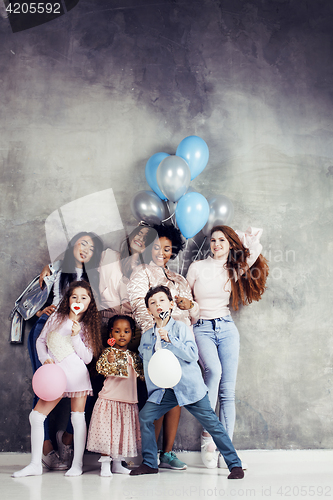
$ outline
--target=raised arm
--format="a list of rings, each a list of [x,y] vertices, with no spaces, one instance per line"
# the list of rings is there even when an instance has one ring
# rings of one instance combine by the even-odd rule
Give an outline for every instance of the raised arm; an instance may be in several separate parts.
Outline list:
[[[250,227],[244,232],[236,230],[237,235],[244,246],[249,249],[250,255],[247,259],[247,263],[250,268],[253,265],[261,253],[263,248],[260,242],[260,239],[264,229]]]

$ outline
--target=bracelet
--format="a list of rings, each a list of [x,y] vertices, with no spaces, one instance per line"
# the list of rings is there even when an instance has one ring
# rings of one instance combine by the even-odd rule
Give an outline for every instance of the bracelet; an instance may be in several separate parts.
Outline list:
[[[194,306],[194,302],[192,301],[190,301],[190,308],[191,310]]]

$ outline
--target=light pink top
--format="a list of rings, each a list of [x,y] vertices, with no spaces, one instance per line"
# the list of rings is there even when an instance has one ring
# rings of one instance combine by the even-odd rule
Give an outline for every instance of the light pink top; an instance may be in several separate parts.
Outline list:
[[[128,295],[127,286],[129,279],[125,276],[122,273],[119,257],[119,253],[111,249],[108,249],[103,253],[101,265],[99,270],[100,276],[100,290],[103,309],[111,309],[113,314],[125,314],[133,317]]]
[[[137,394],[137,374],[133,368],[133,362],[131,356],[127,355],[128,367],[128,377],[110,376],[106,377],[103,387],[98,396],[99,398],[113,401],[131,403],[138,403]]]
[[[229,305],[231,289],[231,285],[228,272],[225,268],[226,260],[220,260],[209,257],[201,261],[193,262],[190,266],[187,275],[187,280],[192,290],[194,298],[198,303],[200,307],[200,319],[212,319],[226,316],[230,314]],[[250,228],[245,232],[236,231],[243,245],[250,250],[250,255],[246,262],[251,267],[255,262],[262,251],[262,246],[259,241],[262,234],[262,229]]]
[[[145,303],[145,297],[149,289],[159,285],[163,285],[169,288],[174,301],[174,307],[172,313],[172,317],[176,320],[181,321],[189,326],[197,321],[199,314],[199,308],[198,304],[194,302],[194,308],[187,310],[182,310],[177,307],[175,300],[175,296],[180,296],[193,301],[192,293],[189,285],[185,278],[179,274],[164,268],[156,265],[152,260],[149,265],[139,265],[132,273],[128,286],[128,291],[134,318],[140,326],[143,332],[153,327],[154,323],[152,316],[148,312]]]
[[[43,364],[46,360],[50,358],[64,370],[67,380],[67,386],[64,395],[71,397],[75,396],[92,395],[92,388],[88,371],[86,365],[92,361],[93,353],[91,349],[85,345],[83,339],[84,335],[82,329],[76,336],[71,336],[73,321],[68,318],[59,325],[55,323],[58,318],[57,311],[50,316],[37,340],[36,347],[39,360]]]

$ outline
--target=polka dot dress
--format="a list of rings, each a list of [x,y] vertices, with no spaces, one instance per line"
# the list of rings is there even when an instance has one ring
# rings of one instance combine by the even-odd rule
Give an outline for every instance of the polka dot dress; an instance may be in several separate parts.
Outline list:
[[[90,424],[87,445],[87,450],[107,455],[113,458],[122,457],[133,457],[138,455],[141,451],[141,439],[138,407],[136,403],[129,403],[114,401],[98,398],[95,404]]]

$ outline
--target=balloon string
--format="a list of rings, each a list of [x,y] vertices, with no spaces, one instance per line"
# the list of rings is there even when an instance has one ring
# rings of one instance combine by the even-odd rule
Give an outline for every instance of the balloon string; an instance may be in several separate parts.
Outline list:
[[[186,239],[186,243],[183,253],[183,260],[180,274],[183,275],[183,272],[185,260],[185,256],[188,244],[188,239]]]
[[[175,213],[175,212],[167,218],[161,221],[161,223],[165,222],[172,218]]]
[[[202,244],[199,249],[196,256],[193,261],[195,261],[198,257],[199,253],[200,253],[206,241],[207,237],[205,235],[205,237]]]

